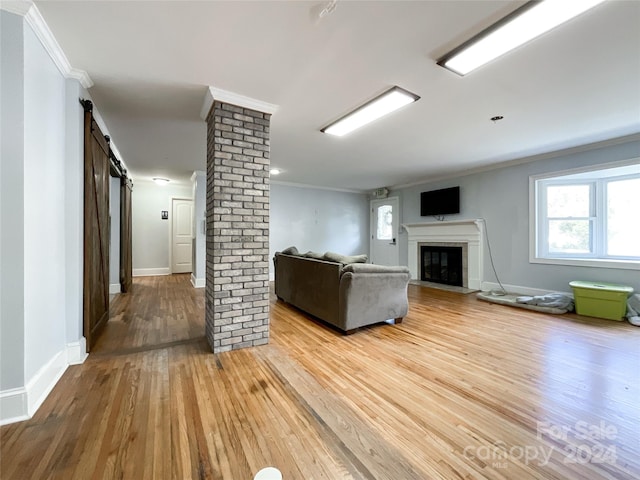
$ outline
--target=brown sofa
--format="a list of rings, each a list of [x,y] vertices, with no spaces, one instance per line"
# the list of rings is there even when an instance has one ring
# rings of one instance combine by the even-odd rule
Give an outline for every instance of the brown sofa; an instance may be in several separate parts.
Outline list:
[[[391,267],[361,263],[346,264],[277,252],[274,257],[275,273],[275,293],[279,299],[291,304],[312,315],[333,325],[346,333],[350,333],[362,326],[378,323],[393,318],[399,324],[408,311],[407,286],[410,278],[409,269],[405,267]]]

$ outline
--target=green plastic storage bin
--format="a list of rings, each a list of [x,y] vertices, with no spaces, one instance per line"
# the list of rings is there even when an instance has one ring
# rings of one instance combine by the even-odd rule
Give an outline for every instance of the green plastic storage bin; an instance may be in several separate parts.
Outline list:
[[[626,314],[627,306],[627,298],[633,292],[633,288],[628,286],[604,283],[583,281],[572,281],[568,284],[573,288],[576,312],[581,315],[590,316],[612,320],[621,321]]]

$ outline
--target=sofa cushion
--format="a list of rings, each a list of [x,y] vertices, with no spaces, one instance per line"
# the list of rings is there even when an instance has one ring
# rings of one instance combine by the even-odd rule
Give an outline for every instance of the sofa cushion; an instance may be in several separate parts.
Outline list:
[[[310,251],[300,255],[302,256],[302,257],[315,259],[320,260],[324,260],[324,254],[316,252]]]
[[[366,263],[369,257],[365,254],[349,256],[336,253],[332,252],[326,252],[323,259],[335,262],[344,264],[361,263]]]
[[[282,251],[281,253],[284,254],[292,255],[297,256],[299,255],[299,253],[298,249],[294,246],[290,246]]]
[[[369,264],[355,263],[347,265],[342,269],[342,273],[350,272],[355,273],[405,273],[407,274],[411,272],[408,267],[404,266],[388,266],[373,264]]]

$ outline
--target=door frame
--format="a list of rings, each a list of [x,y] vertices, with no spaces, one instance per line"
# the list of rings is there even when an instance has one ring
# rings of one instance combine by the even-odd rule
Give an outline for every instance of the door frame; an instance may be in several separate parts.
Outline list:
[[[394,232],[396,241],[396,254],[397,256],[395,264],[398,265],[400,260],[398,239],[400,227],[401,226],[399,214],[400,214],[400,200],[398,196],[391,196],[393,197],[381,198],[371,198],[369,212],[370,220],[370,229],[369,233],[370,245],[370,259],[373,263],[373,241],[375,240],[374,207],[374,203],[381,202],[395,202],[395,207],[397,207],[398,214],[397,219],[398,221],[396,231]]]
[[[193,198],[187,198],[183,196],[170,196],[170,200],[169,233],[168,237],[169,239],[169,253],[168,257],[169,263],[168,271],[169,269],[169,274],[173,274],[173,227],[174,223],[173,206],[174,200],[179,200],[188,201],[192,202],[192,208],[194,203]],[[193,244],[193,239],[194,231],[193,233],[194,224],[193,217],[192,220],[192,227],[191,238]],[[192,252],[192,258],[193,256],[193,250]],[[192,269],[193,271],[193,264]]]

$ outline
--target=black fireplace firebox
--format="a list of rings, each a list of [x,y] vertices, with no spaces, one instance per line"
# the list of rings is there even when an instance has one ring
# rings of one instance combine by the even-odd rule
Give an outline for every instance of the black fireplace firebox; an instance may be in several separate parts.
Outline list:
[[[421,280],[450,285],[459,286],[463,286],[462,261],[462,247],[432,246],[426,246],[422,245],[420,251],[421,255],[422,269]]]

